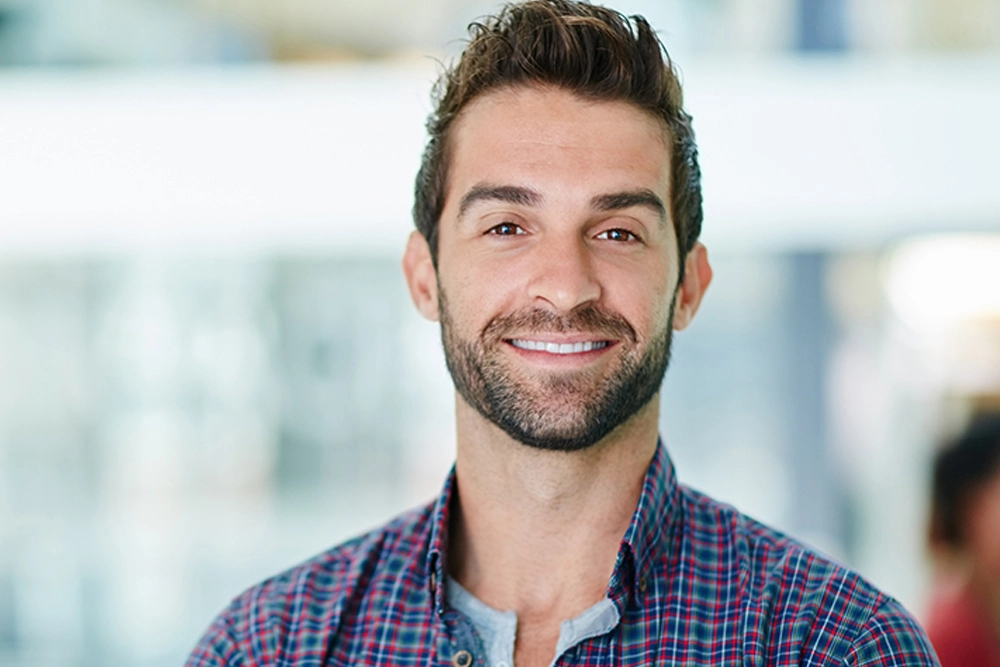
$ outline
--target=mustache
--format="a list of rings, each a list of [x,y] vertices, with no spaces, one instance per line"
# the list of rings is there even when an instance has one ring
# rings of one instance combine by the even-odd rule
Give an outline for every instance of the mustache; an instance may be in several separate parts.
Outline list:
[[[637,343],[637,335],[634,329],[625,318],[591,303],[582,305],[565,315],[558,315],[550,311],[538,308],[530,308],[493,318],[482,331],[482,337],[489,340],[501,340],[515,333],[522,334],[527,332],[542,333],[582,333],[595,334],[611,339],[624,339],[632,343]]]

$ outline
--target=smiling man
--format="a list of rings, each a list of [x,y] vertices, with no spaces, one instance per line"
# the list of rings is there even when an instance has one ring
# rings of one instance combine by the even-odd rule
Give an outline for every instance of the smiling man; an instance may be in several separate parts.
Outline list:
[[[568,0],[539,0],[511,6],[473,28],[471,41],[457,64],[444,74],[416,191],[415,224],[402,264],[414,303],[424,316],[440,323],[447,364],[456,388],[457,458],[438,500],[249,590],[216,620],[189,659],[189,665],[436,665],[510,667],[565,665],[937,665],[922,630],[900,605],[852,572],[730,508],[678,484],[668,453],[658,439],[659,389],[668,364],[672,333],[689,325],[712,278],[706,250],[698,241],[702,215],[696,146],[676,76],[657,38],[643,19]]]

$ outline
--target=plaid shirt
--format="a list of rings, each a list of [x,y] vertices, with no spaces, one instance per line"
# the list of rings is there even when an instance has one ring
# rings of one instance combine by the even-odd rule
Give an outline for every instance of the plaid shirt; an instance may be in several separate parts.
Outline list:
[[[939,665],[923,630],[896,600],[882,593],[857,574],[726,506],[677,483],[672,463],[661,444],[648,470],[638,506],[622,541],[606,594],[619,609],[620,623],[604,634],[586,639],[560,656],[555,665],[757,665],[775,666],[808,665],[896,666]],[[453,472],[435,503],[402,516],[378,530],[352,540],[246,591],[217,618],[188,659],[187,667],[232,666],[408,666],[453,665],[460,667],[485,667],[483,648],[469,620],[448,606],[445,590],[448,510],[455,485]]]

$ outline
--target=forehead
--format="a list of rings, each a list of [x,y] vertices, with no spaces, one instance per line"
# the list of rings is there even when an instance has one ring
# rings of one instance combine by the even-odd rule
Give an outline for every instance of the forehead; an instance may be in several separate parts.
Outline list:
[[[538,186],[575,184],[581,189],[646,187],[668,198],[670,185],[670,151],[666,123],[633,104],[622,101],[588,100],[561,88],[521,86],[492,91],[474,100],[459,115],[450,138],[449,191],[460,191],[474,182],[506,183],[512,179],[536,181]]]

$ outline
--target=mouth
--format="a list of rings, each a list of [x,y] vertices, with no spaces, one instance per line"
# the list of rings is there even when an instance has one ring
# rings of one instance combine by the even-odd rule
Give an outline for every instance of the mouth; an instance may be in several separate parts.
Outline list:
[[[550,354],[567,355],[585,353],[606,348],[612,343],[607,340],[594,340],[558,343],[560,342],[526,339],[506,339],[507,343],[516,348],[529,351],[545,352]]]

